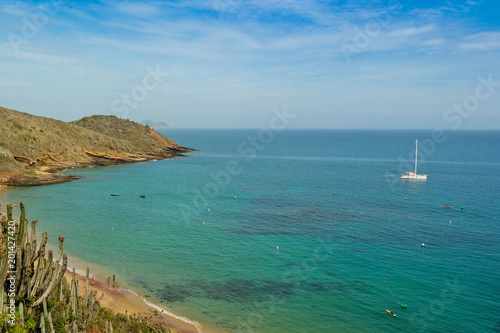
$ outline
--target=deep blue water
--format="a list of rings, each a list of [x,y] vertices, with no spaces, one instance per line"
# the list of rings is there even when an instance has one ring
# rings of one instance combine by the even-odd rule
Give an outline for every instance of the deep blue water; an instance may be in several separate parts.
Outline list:
[[[79,181],[45,187],[19,188],[0,194],[0,202],[25,201],[29,218],[39,220],[39,228],[47,230],[53,240],[58,233],[66,236],[65,248],[68,254],[92,265],[92,270],[103,278],[114,273],[124,282],[175,312],[210,326],[233,332],[500,332],[500,209],[498,203],[500,184],[500,131],[448,131],[444,140],[432,141],[432,131],[391,131],[289,130],[269,135],[258,130],[171,130],[164,133],[180,144],[198,149],[184,158],[116,166],[67,171],[82,177]],[[419,173],[428,175],[428,181],[402,181],[398,176],[414,164],[415,138],[419,140]],[[388,316],[386,309],[394,311],[399,317]]]

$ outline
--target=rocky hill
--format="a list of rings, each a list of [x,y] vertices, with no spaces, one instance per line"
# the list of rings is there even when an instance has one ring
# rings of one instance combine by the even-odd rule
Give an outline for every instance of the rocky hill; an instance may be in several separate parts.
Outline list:
[[[36,116],[21,112],[0,107],[0,184],[7,185],[41,185],[69,181],[75,177],[65,175],[55,174],[54,172],[70,168],[109,165],[127,162],[134,162],[168,158],[180,156],[184,153],[193,150],[181,146],[150,128],[129,120],[121,119],[114,116],[94,115],[69,123],[49,118]]]

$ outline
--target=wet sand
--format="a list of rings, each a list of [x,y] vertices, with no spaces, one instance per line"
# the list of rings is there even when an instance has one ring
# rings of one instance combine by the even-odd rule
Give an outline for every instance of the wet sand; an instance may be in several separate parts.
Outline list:
[[[147,317],[151,317],[158,322],[162,322],[173,333],[225,333],[224,331],[212,327],[202,326],[197,322],[178,316],[159,306],[148,302],[137,294],[129,290],[118,279],[114,287],[111,279],[109,287],[106,280],[95,279],[94,286],[89,286],[90,290],[97,290],[96,298],[100,300],[101,294],[105,294],[101,302],[101,306],[109,308],[118,313],[139,314]],[[86,280],[85,276],[77,273],[76,276],[79,282],[80,294],[84,293],[85,289]],[[72,272],[68,269],[64,274],[69,284],[72,278]],[[0,192],[4,193],[9,190],[9,186],[0,185]],[[163,322],[160,316],[154,314],[155,309],[159,314],[163,309]],[[78,261],[77,267],[84,267],[88,264]],[[7,203],[0,202],[4,211]],[[91,277],[95,277],[91,270]],[[70,265],[72,270],[73,265]],[[53,247],[49,245],[49,248]]]
[[[151,317],[161,323],[161,316],[153,314],[156,309],[160,313],[162,308],[155,305],[146,303],[146,301],[133,292],[119,287],[118,280],[113,288],[112,278],[108,287],[107,281],[101,282],[96,280],[93,286],[89,285],[89,290],[97,290],[97,294],[96,298],[100,299],[102,292],[105,295],[101,301],[101,306],[110,308],[119,313],[140,314],[144,316]],[[171,314],[164,309],[163,321],[164,325],[170,329],[172,333],[197,333],[206,332],[199,323]],[[78,280],[81,293],[85,291],[86,278],[82,275],[76,274]],[[64,275],[70,283],[72,277],[72,273],[68,269]]]

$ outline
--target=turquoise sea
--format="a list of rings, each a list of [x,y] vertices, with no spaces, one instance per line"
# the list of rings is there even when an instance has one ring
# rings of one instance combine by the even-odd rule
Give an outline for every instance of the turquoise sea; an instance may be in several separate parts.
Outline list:
[[[115,273],[120,282],[178,314],[197,321],[204,326],[217,328],[230,332],[300,333],[307,332],[500,332],[500,131],[449,131],[437,141],[431,131],[288,130],[273,133],[256,130],[179,130],[163,132],[181,145],[199,149],[183,158],[68,171],[82,178],[71,183],[40,187],[16,188],[0,194],[0,203],[25,201],[29,219],[39,219],[39,229],[47,230],[53,241],[60,234],[66,237],[65,248],[68,255],[88,264],[99,279]],[[398,179],[400,174],[413,166],[415,139],[419,140],[419,173],[428,175],[427,181],[406,181]],[[398,317],[387,315],[386,309],[392,310]]]

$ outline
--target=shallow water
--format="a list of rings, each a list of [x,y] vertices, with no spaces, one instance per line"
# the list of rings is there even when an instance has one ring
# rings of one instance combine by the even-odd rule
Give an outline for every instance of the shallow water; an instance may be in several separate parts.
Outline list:
[[[431,131],[321,131],[293,130],[276,133],[269,143],[250,151],[249,137],[259,135],[256,130],[172,130],[164,133],[182,145],[200,149],[185,158],[69,171],[83,178],[75,182],[42,187],[18,188],[0,194],[0,202],[26,202],[29,218],[40,220],[39,227],[47,230],[54,241],[59,233],[66,237],[65,248],[69,255],[94,264],[103,277],[113,273],[138,291],[151,296],[176,313],[231,332],[500,332],[500,284],[500,215],[496,195],[500,186],[500,132],[448,132],[445,142],[430,146]],[[419,172],[429,175],[426,182],[407,182],[398,178],[407,165],[413,167],[414,143],[419,138]],[[393,310],[399,318],[390,317],[384,309]],[[398,303],[409,304],[403,310]]]

